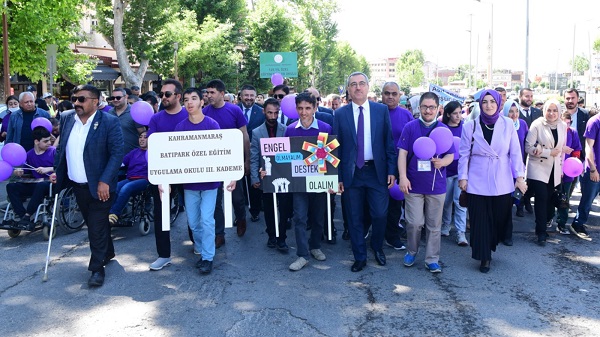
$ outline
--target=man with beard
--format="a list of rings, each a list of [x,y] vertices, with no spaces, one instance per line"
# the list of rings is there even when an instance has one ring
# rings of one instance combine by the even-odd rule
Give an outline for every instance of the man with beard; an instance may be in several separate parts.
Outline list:
[[[542,116],[542,111],[532,106],[533,102],[533,91],[529,88],[524,88],[520,90],[519,98],[520,108],[519,106],[520,114],[519,118],[525,120],[529,128],[532,122],[538,118]]]
[[[276,98],[280,105],[284,97],[290,93],[289,87],[283,84],[282,84],[275,86],[272,90],[273,94],[272,95],[273,98]],[[287,126],[287,125],[291,124],[294,120],[289,119],[286,115],[281,112],[281,110],[280,109],[279,116],[279,122],[282,124]]]
[[[139,147],[139,143],[138,139],[140,134],[145,131],[144,126],[137,123],[133,120],[130,112],[131,106],[128,102],[128,96],[124,88],[115,88],[112,93],[112,96],[108,98],[113,102],[113,108],[108,113],[117,117],[119,120],[122,130],[124,141],[124,153],[127,154],[134,149]]]
[[[56,191],[72,186],[79,207],[87,226],[91,253],[88,269],[92,274],[88,281],[90,287],[103,286],[105,275],[104,267],[115,256],[114,247],[110,233],[109,216],[109,211],[115,196],[118,171],[123,159],[123,141],[121,129],[117,118],[101,111],[97,110],[101,91],[90,85],[80,85],[74,89],[71,99],[75,106],[75,112],[62,113],[60,122],[61,128],[61,134],[56,159],[56,173],[51,176],[51,181],[57,183]]]
[[[35,97],[33,93],[29,92],[24,92],[19,95],[19,103],[20,109],[12,113],[9,122],[5,144],[12,143],[18,143],[27,151],[33,149],[34,145],[34,140],[32,134],[31,123],[35,118],[42,117],[49,119],[51,118],[48,112],[40,108],[36,108],[35,103]]]
[[[571,127],[577,130],[581,145],[585,144],[585,137],[586,125],[589,119],[589,114],[587,110],[583,109],[578,106],[579,92],[573,88],[569,88],[564,93],[564,98],[565,102],[566,110],[571,116]],[[581,154],[581,158],[585,158],[585,147],[584,145]]]
[[[286,240],[286,221],[291,214],[285,213],[289,210],[285,206],[286,202],[289,197],[288,193],[282,193],[277,196],[279,203],[279,219],[278,226],[280,235],[276,238],[275,225],[274,198],[271,193],[262,194],[260,171],[264,171],[264,168],[260,167],[260,158],[261,154],[260,145],[260,139],[264,138],[283,137],[287,128],[278,121],[280,105],[278,101],[273,98],[269,98],[264,103],[264,107],[265,123],[253,130],[253,134],[251,144],[251,166],[250,177],[253,188],[260,191],[264,207],[264,213],[266,228],[266,232],[268,235],[267,247],[272,248],[276,248],[281,252],[286,253],[289,249]]]

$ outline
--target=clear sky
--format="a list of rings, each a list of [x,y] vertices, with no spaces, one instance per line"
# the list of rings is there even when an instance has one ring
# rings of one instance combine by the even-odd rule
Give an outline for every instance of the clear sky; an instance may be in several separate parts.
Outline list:
[[[475,68],[477,56],[477,40],[479,35],[479,70],[487,69],[487,50],[491,16],[491,3],[493,3],[494,32],[493,47],[493,69],[525,70],[526,0],[450,0],[338,0],[341,9],[334,19],[338,22],[339,40],[346,40],[361,54],[369,60],[388,57],[397,57],[409,49],[422,49],[427,59],[444,67],[451,67],[469,63],[469,14],[473,14],[472,33],[472,63]],[[600,0],[529,0],[530,11],[529,50],[529,77],[547,72],[554,72],[558,64],[558,71],[570,71],[569,62],[572,56],[574,28],[576,22],[575,55],[582,54],[589,58],[589,43],[600,37]]]

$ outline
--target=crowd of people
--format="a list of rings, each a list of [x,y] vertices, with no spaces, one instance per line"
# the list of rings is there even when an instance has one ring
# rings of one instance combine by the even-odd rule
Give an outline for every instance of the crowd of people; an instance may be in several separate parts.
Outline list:
[[[323,99],[316,88],[306,88],[295,95],[297,120],[281,112],[281,102],[294,91],[284,84],[273,87],[268,94],[259,94],[251,84],[244,85],[236,96],[227,92],[225,83],[217,79],[208,82],[203,89],[183,87],[179,81],[172,79],[163,81],[159,92],[149,91],[142,94],[139,87],[115,88],[107,98],[91,84],[75,87],[69,101],[56,104],[51,95],[43,95],[41,100],[30,90],[6,99],[10,114],[3,120],[1,135],[6,143],[18,143],[29,152],[27,160],[39,176],[49,175],[57,190],[71,185],[88,229],[91,253],[89,286],[101,286],[104,282],[105,266],[116,256],[109,228],[117,222],[130,196],[149,188],[154,200],[154,224],[157,259],[148,266],[150,270],[160,270],[172,263],[170,232],[162,229],[161,187],[148,183],[147,138],[155,132],[237,129],[243,134],[245,175],[240,181],[199,183],[172,186],[171,192],[178,190],[184,205],[195,254],[200,257],[196,265],[202,275],[211,273],[216,250],[225,244],[223,189],[231,190],[237,236],[244,237],[247,226],[246,201],[249,205],[250,221],[257,222],[264,213],[268,247],[287,254],[286,231],[294,226],[297,258],[288,266],[291,271],[298,271],[308,264],[311,256],[320,261],[327,259],[321,248],[322,242],[337,243],[337,228],[329,235],[327,225],[327,197],[332,199],[332,215],[337,206],[333,195],[340,192],[343,227],[342,239],[350,241],[354,258],[351,272],[359,272],[367,266],[368,242],[377,264],[387,265],[383,245],[406,251],[403,262],[407,268],[415,263],[423,233],[426,241],[424,256],[425,268],[433,273],[440,273],[441,237],[454,233],[458,246],[471,246],[473,259],[480,261],[479,270],[484,273],[490,271],[492,255],[499,244],[512,245],[512,208],[516,204],[516,217],[533,212],[531,198],[535,197],[535,231],[538,245],[544,246],[557,212],[557,233],[589,239],[586,225],[593,200],[600,190],[600,176],[597,169],[600,152],[600,120],[578,105],[578,90],[569,89],[564,92],[564,106],[555,99],[533,104],[533,90],[521,89],[517,100],[507,99],[504,88],[484,90],[476,100],[471,97],[464,102],[452,101],[442,105],[438,96],[432,91],[408,98],[394,81],[382,85],[381,100],[371,91],[368,76],[357,71],[348,77],[345,95],[329,95]],[[260,138],[314,136],[322,132],[335,135],[339,143],[338,190],[327,193],[298,193],[278,194],[276,206],[272,194],[261,192],[265,171],[261,164]],[[429,136],[438,128],[447,129],[461,143],[426,159],[415,153],[414,144],[418,139]],[[8,191],[19,221],[31,222],[32,211],[48,183],[43,187],[26,189],[9,184]],[[556,197],[568,200],[576,184],[580,185],[582,196],[575,219],[568,225],[568,208],[557,207]],[[136,123],[130,114],[131,104],[140,100],[148,102],[155,112],[147,126]],[[585,164],[584,174],[574,179],[562,174],[564,160],[570,157],[580,158]],[[54,119],[52,134],[40,126],[31,130],[31,122],[38,117]],[[24,196],[32,197],[28,208],[17,202]],[[390,188],[400,189],[400,198],[390,196]]]

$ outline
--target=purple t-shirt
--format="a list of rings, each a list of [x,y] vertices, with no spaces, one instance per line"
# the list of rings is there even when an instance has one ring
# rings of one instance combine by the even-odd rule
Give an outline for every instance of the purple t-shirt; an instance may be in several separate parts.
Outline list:
[[[523,161],[525,164],[526,160],[524,142],[528,132],[528,128],[527,124],[525,120],[519,118],[518,120],[520,124],[517,133],[522,154]]]
[[[147,150],[143,150],[139,148],[135,148],[127,154],[126,154],[123,160],[123,164],[128,167],[126,177],[128,179],[148,179],[148,171]]]
[[[56,152],[56,147],[50,146],[44,153],[39,155],[35,153],[35,149],[32,149],[27,152],[26,163],[35,168],[42,167],[53,167],[54,163],[54,159]],[[40,174],[33,170],[31,170],[33,178],[48,178],[48,175],[44,174]]]
[[[316,120],[318,124],[318,129],[312,128],[306,130],[301,127],[296,128],[297,124],[301,121],[296,121],[288,126],[285,133],[285,137],[300,137],[313,136],[317,136],[321,133],[326,133],[331,134],[332,130],[331,126],[328,124],[319,120]]]
[[[406,124],[414,119],[413,115],[406,109],[402,108],[398,106],[394,109],[389,111],[390,115],[390,119],[392,130],[392,135],[394,144],[398,144],[404,127]],[[396,149],[396,154],[398,153],[398,149]]]
[[[238,129],[249,124],[245,117],[240,107],[234,104],[227,102],[226,101],[224,106],[220,108],[216,108],[211,105],[204,107],[203,111],[204,115],[210,117],[217,122],[221,129]]]
[[[2,125],[0,128],[0,133],[7,132],[8,126],[12,112],[9,109],[9,112],[7,113],[2,121]]]
[[[452,163],[446,167],[446,173],[447,177],[452,177],[458,175],[458,153],[455,153],[455,155],[454,159]],[[453,137],[461,137],[463,127],[464,123],[463,121],[460,121],[459,125],[454,127],[448,126],[453,135]]]
[[[210,130],[221,129],[218,123],[213,119],[207,116],[199,123],[195,124],[193,123],[187,118],[177,124],[174,131],[187,131]],[[187,190],[192,190],[199,191],[215,189],[219,187],[220,182],[206,182],[202,183],[195,183],[183,184],[183,188]]]
[[[593,139],[595,142],[593,148],[595,159],[595,164],[597,169],[599,167],[600,157],[600,115],[596,115],[589,119],[586,125],[586,129],[584,135],[585,138]],[[589,171],[589,166],[586,159],[584,162],[585,164],[586,171]]]
[[[407,160],[411,158],[407,165],[407,177],[411,184],[412,190],[409,191],[412,193],[433,195],[446,193],[446,167],[440,169],[436,170],[432,163],[430,171],[418,171],[418,162],[419,160],[413,151],[413,144],[419,137],[423,137],[427,135],[431,129],[423,126],[421,120],[413,120],[405,125],[398,146],[399,148],[408,151]],[[438,156],[441,158],[447,154],[455,154],[454,146],[451,146],[447,152]],[[433,122],[436,128],[442,127],[449,128],[441,122]]]
[[[188,118],[188,113],[186,109],[182,107],[181,111],[175,114],[170,114],[163,110],[159,111],[159,112],[152,116],[148,126],[147,137],[149,138],[152,133],[157,132],[172,132],[179,123],[184,120]]]
[[[567,129],[567,136],[566,143],[565,145],[573,149],[573,151],[581,151],[582,147],[576,129],[570,127],[570,128]],[[574,178],[570,177],[565,174],[563,177],[562,181],[565,182],[570,182],[574,181]],[[565,154],[565,159],[566,159],[572,156],[569,154]]]

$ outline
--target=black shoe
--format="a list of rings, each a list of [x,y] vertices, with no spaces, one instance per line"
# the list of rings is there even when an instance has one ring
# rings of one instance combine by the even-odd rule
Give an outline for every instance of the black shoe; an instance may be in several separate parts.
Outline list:
[[[523,208],[517,208],[516,212],[516,216],[520,217],[524,217],[524,212]]]
[[[352,266],[351,269],[352,272],[358,272],[364,269],[366,266],[367,265],[366,260],[362,261],[355,261]]]
[[[281,242],[277,242],[277,250],[283,253],[287,253],[289,251],[289,247],[285,241],[279,241]]]
[[[106,266],[115,256],[114,252],[112,253],[106,254],[108,255],[104,258],[103,262],[103,266]]]
[[[479,269],[481,273],[488,273],[490,269],[490,261],[482,260]]]
[[[538,234],[537,237],[537,241],[536,243],[540,246],[545,246],[546,244],[546,242],[547,234],[545,233],[541,234]]]
[[[292,219],[290,218],[288,218],[286,222],[286,230],[290,230],[292,227]]]
[[[345,228],[342,235],[342,239],[348,241],[346,240],[350,240],[350,238],[349,231],[346,229]]]
[[[207,274],[211,273],[213,266],[213,261],[210,261],[202,260],[199,267],[199,270],[201,274]]]
[[[251,215],[251,221],[254,222],[258,222],[260,220],[258,215]]]
[[[522,199],[523,204],[526,211],[531,214],[533,213],[533,209],[529,199]]]
[[[88,281],[88,286],[93,287],[99,287],[103,285],[105,277],[105,273],[104,270],[100,270],[102,271],[98,271],[92,272],[92,274]]]
[[[332,238],[330,241],[328,238],[328,234],[324,234],[324,237],[327,243],[330,244],[336,244],[337,242],[337,231],[334,230],[332,234]]]
[[[381,250],[379,251],[374,251],[375,259],[379,265],[384,266],[386,265],[386,257],[383,251]]]
[[[34,222],[32,222],[29,218],[29,216],[25,216],[25,217],[21,219],[18,223],[19,226],[28,231],[34,231],[36,226]]]
[[[268,239],[267,246],[269,248],[275,248],[277,243],[277,241],[275,237],[270,238]]]
[[[569,228],[569,229],[571,232],[573,234],[583,239],[589,239],[589,236],[585,227],[585,225],[577,224],[573,223]]]
[[[506,246],[513,246],[513,242],[512,238],[510,239],[505,239],[502,243]]]

